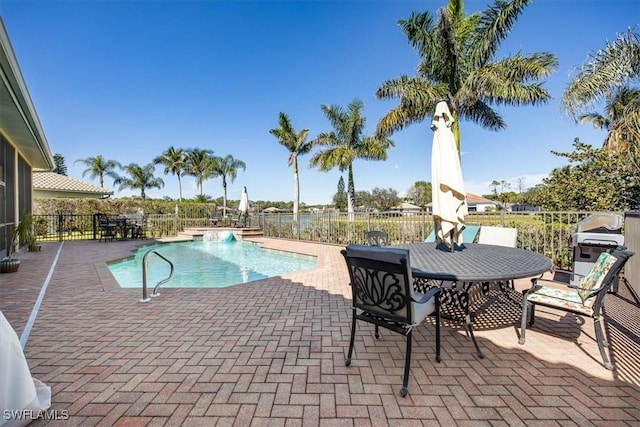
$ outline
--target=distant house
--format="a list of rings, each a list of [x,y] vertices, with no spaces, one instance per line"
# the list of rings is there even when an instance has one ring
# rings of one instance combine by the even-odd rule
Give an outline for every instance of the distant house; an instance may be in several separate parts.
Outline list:
[[[418,213],[422,211],[422,207],[407,202],[403,202],[398,205],[391,208],[392,211],[399,211],[406,214],[411,214]]]
[[[113,195],[113,191],[102,187],[91,184],[53,172],[39,172],[35,171],[33,174],[33,198],[106,198]]]
[[[537,205],[515,204],[513,204],[510,210],[513,212],[537,212],[542,211],[542,207]]]
[[[482,212],[495,211],[500,205],[496,202],[478,195],[470,193],[467,193],[467,200],[468,212]],[[427,211],[432,214],[432,202],[427,205]]]
[[[498,209],[499,203],[481,196],[470,193],[467,193],[467,203],[469,212],[481,212],[494,211]]]
[[[32,170],[53,170],[54,162],[52,154],[25,83],[3,22],[0,18],[0,72],[2,76],[0,84],[0,259],[7,255],[13,228],[25,215],[32,212]]]

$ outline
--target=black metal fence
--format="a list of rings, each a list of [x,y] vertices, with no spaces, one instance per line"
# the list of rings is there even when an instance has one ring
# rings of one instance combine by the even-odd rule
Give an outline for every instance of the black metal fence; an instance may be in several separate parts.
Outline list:
[[[382,230],[386,232],[392,244],[412,243],[424,240],[433,229],[433,219],[431,215],[423,212],[412,214],[401,214],[396,212],[384,213],[334,213],[301,214],[296,218],[291,214],[282,214],[260,215],[259,220],[265,236],[344,245],[351,243],[365,243],[365,230]],[[465,219],[468,225],[496,225],[516,228],[518,232],[518,247],[527,249],[549,256],[556,266],[567,267],[572,264],[572,237],[579,221],[596,212],[501,212],[479,212],[469,213]]]
[[[100,231],[97,219],[97,214],[90,215],[78,214],[59,213],[46,215],[33,215],[34,224],[37,240],[41,242],[54,241],[93,240],[99,239]],[[209,218],[186,218],[182,216],[173,214],[144,215],[144,233],[146,237],[155,238],[176,236],[181,231],[189,227],[204,227],[209,226]]]
[[[292,239],[342,245],[355,242],[364,243],[364,232],[368,230],[384,230],[388,235],[392,244],[409,243],[424,240],[433,228],[433,217],[426,213],[407,214],[391,213],[346,213],[324,212],[299,214],[296,218],[290,213],[261,214],[248,216],[246,226],[260,227],[266,237]],[[570,266],[572,258],[571,239],[578,222],[595,212],[506,212],[470,213],[466,219],[468,225],[497,225],[518,228],[518,247],[526,248],[550,257],[557,266]],[[83,215],[60,213],[48,215],[33,215],[38,242],[98,239],[100,235],[96,215]],[[175,213],[169,214],[145,215],[145,236],[151,238],[171,237],[190,227],[202,228],[211,226],[210,216],[205,213],[192,217],[189,212],[176,209]],[[217,226],[233,225],[222,221]]]

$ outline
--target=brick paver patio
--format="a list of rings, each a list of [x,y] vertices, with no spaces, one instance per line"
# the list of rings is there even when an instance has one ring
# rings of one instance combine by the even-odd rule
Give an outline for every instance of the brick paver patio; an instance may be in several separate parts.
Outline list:
[[[319,261],[316,269],[226,288],[192,289],[162,289],[162,295],[149,303],[139,303],[141,290],[120,289],[108,270],[105,261],[128,256],[140,242],[65,242],[25,349],[32,375],[52,387],[52,410],[68,411],[69,420],[35,421],[32,425],[115,426],[284,426],[563,425],[640,425],[640,311],[634,298],[623,285],[618,294],[608,294],[606,308],[612,359],[617,368],[610,372],[602,366],[591,322],[540,307],[535,327],[527,332],[526,346],[517,345],[520,308],[506,299],[498,298],[477,316],[477,336],[487,358],[479,359],[459,323],[443,322],[442,363],[435,363],[432,325],[428,322],[415,330],[409,396],[399,397],[404,359],[404,339],[385,330],[377,341],[370,326],[361,324],[352,366],[344,367],[350,327],[350,292],[341,247],[272,239],[255,239],[267,247],[316,255]],[[60,245],[46,243],[40,253],[23,253],[20,272],[0,275],[0,308],[20,336]],[[527,280],[516,283],[519,288],[527,287]]]

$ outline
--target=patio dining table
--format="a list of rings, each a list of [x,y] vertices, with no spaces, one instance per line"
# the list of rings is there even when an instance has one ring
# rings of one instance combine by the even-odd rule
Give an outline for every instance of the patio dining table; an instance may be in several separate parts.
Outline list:
[[[128,240],[131,234],[133,234],[133,229],[135,225],[133,221],[129,218],[125,216],[120,216],[113,219],[115,223],[117,232],[120,236],[119,240]]]
[[[552,266],[551,260],[543,255],[528,250],[494,245],[466,243],[452,252],[447,248],[438,247],[436,243],[420,243],[394,245],[394,247],[409,249],[412,273],[418,285],[427,286],[439,286],[449,291],[443,292],[441,298],[445,299],[444,304],[451,303],[452,299],[465,314],[465,327],[469,334],[480,358],[484,356],[473,334],[472,317],[469,307],[469,293],[483,284],[487,285],[493,282],[505,283],[517,279],[537,276],[550,270]]]

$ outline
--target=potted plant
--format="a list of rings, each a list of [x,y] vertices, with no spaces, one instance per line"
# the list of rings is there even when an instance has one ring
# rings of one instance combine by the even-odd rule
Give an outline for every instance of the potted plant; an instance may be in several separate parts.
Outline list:
[[[11,240],[8,249],[8,255],[4,258],[0,260],[0,273],[9,273],[18,271],[20,264],[20,260],[12,257],[15,252],[21,243],[29,245],[36,242],[33,230],[33,220],[31,214],[26,214],[18,224],[14,227]]]

